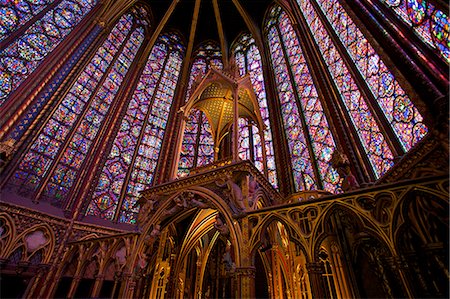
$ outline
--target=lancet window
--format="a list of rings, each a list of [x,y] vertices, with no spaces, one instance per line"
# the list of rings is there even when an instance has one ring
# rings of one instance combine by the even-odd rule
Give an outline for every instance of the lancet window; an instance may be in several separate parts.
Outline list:
[[[266,26],[269,46],[272,54],[272,65],[274,69],[277,89],[279,96],[284,128],[291,156],[295,187],[297,191],[303,190],[324,189],[333,193],[339,188],[339,176],[329,163],[332,154],[336,147],[326,116],[312,79],[298,40],[291,23],[286,14],[279,8],[274,8]]]
[[[137,86],[128,104],[127,110],[113,143],[112,148],[102,170],[88,209],[87,214],[126,223],[135,223],[138,210],[136,203],[140,191],[148,187],[153,183],[154,173],[157,165],[175,90],[177,84],[184,53],[184,49],[178,36],[174,34],[165,34],[158,39],[151,52],[140,78]]]
[[[243,34],[237,41],[233,49],[234,57],[241,76],[248,74],[250,78],[259,106],[259,111],[265,126],[263,131],[265,142],[267,164],[266,166],[268,178],[272,185],[277,186],[277,179],[271,128],[270,124],[266,93],[262,67],[261,56],[253,38],[248,34]],[[253,161],[258,169],[264,173],[263,158],[260,133],[257,127],[242,119],[239,123],[240,129],[240,155],[241,159],[249,159]]]
[[[45,57],[57,47],[92,9],[96,4],[97,0],[31,1],[20,0],[22,1],[2,1],[0,4],[0,41],[2,45],[0,49],[0,106],[4,104],[10,94],[44,61]]]
[[[116,96],[144,39],[144,29],[133,14],[125,14],[117,23],[105,40],[57,105],[25,153],[17,169],[10,180],[11,185],[15,185],[22,192],[30,195],[37,200],[47,197],[55,206],[64,206],[70,192],[73,188],[80,171],[87,162],[85,161],[100,133],[111,108],[117,100]]]

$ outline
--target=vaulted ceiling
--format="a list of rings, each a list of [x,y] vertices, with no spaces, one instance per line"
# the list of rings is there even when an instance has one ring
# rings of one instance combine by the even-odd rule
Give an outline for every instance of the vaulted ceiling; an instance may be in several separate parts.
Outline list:
[[[236,37],[242,32],[251,32],[247,25],[251,23],[259,28],[262,26],[264,15],[272,0],[179,0],[169,18],[164,29],[167,30],[174,29],[182,33],[187,42],[189,38],[193,20],[196,20],[195,7],[196,2],[199,3],[199,11],[197,19],[197,24],[195,32],[194,49],[202,42],[208,40],[213,40],[221,45],[221,30],[223,33],[224,43],[229,48]],[[146,2],[150,5],[154,18],[157,23],[161,21],[166,13],[170,12],[171,0],[147,0]],[[247,21],[244,20],[244,16],[247,16]]]

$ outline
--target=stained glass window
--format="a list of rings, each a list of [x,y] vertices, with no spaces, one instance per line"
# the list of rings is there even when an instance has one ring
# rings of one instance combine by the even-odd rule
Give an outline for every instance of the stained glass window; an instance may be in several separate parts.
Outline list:
[[[286,13],[277,8],[272,10],[271,19],[268,23],[268,38],[272,56],[272,62],[275,72],[275,77],[280,100],[283,121],[292,158],[292,167],[294,171],[294,179],[297,190],[307,190],[319,188],[318,179],[324,190],[335,192],[339,189],[339,174],[330,166],[331,155],[336,147],[328,122],[304,57],[298,38]],[[319,173],[321,178],[317,178],[315,173]],[[311,139],[310,150],[307,144]]]
[[[165,129],[181,66],[183,49],[177,36],[171,34],[160,36],[152,50],[135,91],[130,101],[126,112],[114,141],[113,146],[103,168],[88,209],[87,214],[113,220],[116,216],[120,222],[135,223],[138,210],[135,204],[140,191],[151,185],[164,135]]]
[[[12,179],[12,185],[19,185],[20,189],[33,192],[43,185],[42,196],[50,198],[55,205],[61,206],[73,183],[100,129],[118,90],[144,38],[144,33],[141,27],[132,30],[134,19],[132,15],[128,14],[122,17],[89,63],[78,77],[76,81],[61,101],[24,157]]]
[[[12,41],[6,48],[0,50],[0,105],[3,105],[9,94],[13,91],[35,70],[49,53],[54,50],[59,43],[65,38],[96,4],[96,0],[68,0],[60,2],[58,5],[49,5],[53,8],[48,10],[43,16],[28,27],[17,39]],[[46,11],[45,6],[49,1],[23,1],[2,1],[0,8],[0,36],[1,40],[29,20],[41,10]]]
[[[263,165],[261,138],[257,127],[253,125],[251,128],[251,132],[253,137],[252,143],[255,153],[251,158],[257,168],[263,173],[265,167],[268,174],[268,178],[272,185],[277,186],[276,170],[270,122],[263,74],[262,67],[261,56],[253,38],[248,34],[243,34],[238,40],[233,51],[237,67],[241,76],[249,74],[256,97],[258,101],[260,113],[265,126],[264,135],[267,166]],[[244,133],[244,131],[240,131],[240,135]]]
[[[33,1],[20,0],[18,1],[2,1],[0,5],[0,42],[8,35],[15,31],[39,13],[50,6],[53,1],[49,0]]]
[[[317,0],[319,5],[343,44],[346,48],[348,53],[355,63],[358,69],[365,80],[394,131],[406,151],[422,139],[427,132],[427,128],[423,123],[422,117],[394,76],[389,70],[371,45],[341,5],[338,0]]]
[[[214,162],[214,141],[212,137],[211,126],[204,113],[196,109],[192,109],[189,115],[189,119],[186,123],[178,167],[178,176],[181,177],[188,175],[190,169]],[[222,54],[218,45],[213,42],[205,42],[199,46],[194,56],[189,79],[185,100],[188,101],[192,93],[211,67],[218,69],[223,69]]]
[[[301,9],[305,16],[306,22],[309,27],[323,57],[330,73],[339,91],[343,103],[358,134],[376,176],[379,177],[385,173],[393,164],[393,155],[379,126],[374,117],[373,113],[370,109],[366,98],[363,97],[354,78],[348,69],[341,56],[309,0],[306,0],[299,3]]]
[[[424,0],[381,0],[395,12],[399,18],[409,26],[413,28],[414,32],[426,43],[437,50],[446,62],[450,64],[450,39],[449,35],[450,27],[450,19],[446,12],[440,10],[431,3]]]
[[[201,45],[197,51],[192,65],[186,95],[186,100],[187,102],[193,90],[191,90],[194,82],[200,83],[199,82],[206,74],[208,70],[212,67],[219,69],[223,69],[222,57],[220,49],[218,45],[212,42],[208,42]]]
[[[191,110],[187,121],[186,121],[178,169],[178,176],[183,177],[189,174],[190,169],[204,165],[211,164],[214,160],[214,141],[212,136],[211,127],[205,114],[201,111],[194,108]]]

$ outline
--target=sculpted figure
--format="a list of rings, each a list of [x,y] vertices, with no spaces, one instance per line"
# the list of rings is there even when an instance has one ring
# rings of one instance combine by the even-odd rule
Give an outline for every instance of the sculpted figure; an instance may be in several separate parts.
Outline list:
[[[235,264],[232,259],[231,252],[231,245],[227,243],[225,251],[223,255],[223,260],[225,264],[225,269],[228,271],[233,272],[235,269]]]
[[[205,209],[210,207],[209,206],[208,204],[203,202],[196,199],[193,194],[190,194],[187,199],[190,207],[197,207],[201,209]]]
[[[219,182],[221,181],[216,181],[216,185],[220,187],[227,187],[228,191],[230,195],[230,198],[235,207],[240,211],[237,212],[241,212],[245,211],[245,207],[243,201],[243,197],[241,188],[234,182],[232,177],[228,175],[227,175],[224,181],[224,183]]]
[[[137,219],[137,228],[140,232],[145,225],[150,217],[149,214],[154,211],[155,207],[155,205],[158,199],[158,195],[153,195],[148,199],[146,199],[142,197],[137,201],[133,207],[140,206],[140,208]]]
[[[344,192],[358,189],[360,187],[355,177],[352,173],[350,167],[350,162],[348,158],[345,154],[337,150],[332,154],[332,157],[330,161],[333,168],[338,172],[339,176],[343,179],[341,188]]]
[[[257,181],[250,176],[249,178],[248,189],[248,199],[249,207],[253,209],[253,208],[256,203],[256,192],[258,191],[259,187],[259,185]]]
[[[343,191],[350,191],[358,189],[360,187],[358,182],[357,182],[356,178],[351,172],[349,168],[350,167],[343,168],[345,167],[339,167],[337,170],[338,174],[343,178],[342,185],[341,187]]]
[[[229,230],[226,224],[224,223],[223,222],[218,213],[215,218],[215,222],[214,227],[218,230],[220,234],[225,236],[229,234]]]
[[[148,245],[146,246],[152,247],[157,238],[160,236],[161,232],[161,228],[160,224],[155,224],[153,228],[149,235],[145,237],[145,243]]]

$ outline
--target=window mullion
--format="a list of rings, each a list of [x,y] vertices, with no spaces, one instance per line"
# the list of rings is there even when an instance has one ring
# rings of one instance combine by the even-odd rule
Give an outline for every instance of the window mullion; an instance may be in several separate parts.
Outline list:
[[[5,39],[0,42],[0,51],[4,50],[7,46],[20,36],[22,36],[25,31],[32,25],[37,21],[41,19],[45,14],[52,10],[59,5],[62,0],[59,0],[49,4],[43,9],[35,15],[30,18],[30,20],[26,21],[24,24],[17,28],[12,32],[8,35],[7,35]]]
[[[165,70],[167,63],[169,59],[170,52],[168,50],[162,67],[162,69],[156,85],[155,86],[154,92],[150,101],[148,110],[143,123],[135,148],[131,161],[128,168],[126,176],[122,185],[121,193],[120,193],[115,214],[114,215],[113,221],[117,222],[120,216],[121,209],[127,190],[126,185],[127,187],[132,172],[134,168],[134,164],[140,148],[146,130],[145,129],[151,114],[154,102],[159,86],[164,75]],[[125,107],[126,110],[129,107]],[[134,96],[132,94],[130,97]]]
[[[201,110],[197,110],[199,111],[197,118],[198,116],[197,123],[197,130],[196,135],[194,153],[192,169],[195,169],[197,166],[198,161],[198,157],[200,150],[200,140],[203,124],[203,113]]]
[[[377,98],[375,98],[355,64],[347,52],[346,48],[342,43],[318,4],[315,0],[310,0],[317,14],[325,28],[343,60],[348,68],[364,98],[365,98],[368,105],[373,114],[374,118],[377,122],[381,131],[385,137],[385,139],[394,156],[395,157],[402,156],[405,152],[398,138],[394,132],[392,127],[385,115],[377,103]]]
[[[132,26],[126,37],[121,45],[117,51],[115,56],[108,66],[101,79],[95,88],[94,88],[90,98],[85,104],[83,112],[79,115],[77,120],[72,126],[69,133],[65,139],[66,142],[59,148],[58,153],[55,157],[51,163],[51,167],[47,171],[40,183],[40,186],[34,197],[35,201],[39,201],[45,188],[49,181],[51,176],[59,163],[69,144],[72,139],[76,133],[80,125],[83,121],[85,117],[89,110],[89,108],[94,100],[97,93],[102,86],[111,70],[114,66],[118,58],[121,54],[124,48],[132,33],[134,32],[135,26]],[[85,162],[85,159],[79,169],[83,169]]]
[[[315,177],[315,182],[317,185],[317,189],[323,189],[323,185],[320,173],[318,170],[318,166],[314,152],[312,146],[312,142],[311,137],[309,133],[309,127],[308,127],[304,116],[304,112],[300,104],[300,97],[297,91],[297,82],[295,82],[295,76],[293,75],[289,59],[279,26],[276,26],[280,41],[280,45],[281,45],[284,58],[287,67],[289,79],[291,83],[294,88],[294,94],[296,105],[299,111],[301,111],[300,116],[299,116],[302,124],[303,130],[302,134],[304,135],[307,142],[307,145]]]

